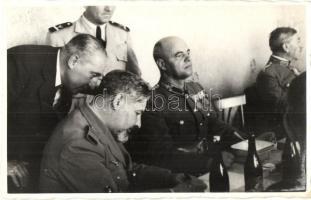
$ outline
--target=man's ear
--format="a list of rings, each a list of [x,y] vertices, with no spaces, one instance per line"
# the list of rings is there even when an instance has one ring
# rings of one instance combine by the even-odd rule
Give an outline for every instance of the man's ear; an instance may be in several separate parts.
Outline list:
[[[158,66],[162,71],[166,71],[167,70],[166,67],[165,61],[161,58],[160,58],[156,60],[156,63]]]
[[[69,68],[72,69],[76,66],[79,61],[80,57],[76,54],[74,54],[69,57],[71,58],[69,58],[67,63]]]
[[[120,93],[115,96],[114,97],[112,103],[112,108],[113,110],[117,110],[121,108],[122,104],[126,103],[125,102],[125,97],[123,93]]]
[[[283,43],[282,47],[284,52],[288,53],[289,51],[289,45],[286,41],[285,43]]]

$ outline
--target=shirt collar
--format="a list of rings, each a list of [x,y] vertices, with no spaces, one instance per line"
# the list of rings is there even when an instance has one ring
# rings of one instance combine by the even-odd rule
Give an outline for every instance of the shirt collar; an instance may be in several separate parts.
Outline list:
[[[56,71],[55,86],[56,87],[61,85],[61,81],[60,66],[60,50],[59,48],[57,55]]]
[[[82,14],[82,19],[85,24],[89,27],[91,31],[90,32],[94,35],[92,36],[96,36],[96,31],[97,25],[96,25],[91,22],[83,15]],[[100,25],[101,31],[102,39],[105,40],[106,26],[107,23],[102,24],[104,25]]]
[[[290,61],[286,59],[275,55],[270,55],[273,57],[279,60],[288,62]]]

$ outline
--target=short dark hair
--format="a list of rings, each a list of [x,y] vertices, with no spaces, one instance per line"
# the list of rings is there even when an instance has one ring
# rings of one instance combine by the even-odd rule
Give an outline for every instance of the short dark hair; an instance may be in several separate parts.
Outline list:
[[[153,57],[156,62],[159,58],[163,58],[162,51],[162,40],[159,40],[155,45],[153,49]]]
[[[135,74],[127,71],[121,70],[113,70],[104,76],[100,85],[96,90],[98,95],[99,94],[103,94],[105,90],[105,96],[106,94],[108,98],[109,97],[122,93],[128,94],[136,99],[144,98],[148,98],[151,93],[151,88],[148,83],[143,80],[142,78]]]
[[[87,34],[78,34],[78,35],[72,38],[63,48],[64,51],[67,59],[73,54],[77,54],[81,56],[89,56],[93,54],[97,51],[102,51],[106,54],[105,48],[104,47],[101,41],[91,35]]]
[[[287,40],[290,37],[297,33],[297,30],[293,28],[289,27],[280,27],[278,28],[277,28],[270,33],[269,44],[270,48],[273,53],[282,52],[284,52],[283,45]]]

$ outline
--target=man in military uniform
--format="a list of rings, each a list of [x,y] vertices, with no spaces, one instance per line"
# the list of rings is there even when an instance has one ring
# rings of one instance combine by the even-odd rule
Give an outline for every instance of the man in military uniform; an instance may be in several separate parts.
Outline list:
[[[63,46],[73,37],[79,34],[89,34],[94,36],[101,40],[106,48],[106,51],[110,60],[109,69],[105,69],[106,72],[116,69],[126,70],[136,74],[141,75],[136,56],[132,48],[130,35],[128,27],[119,24],[115,22],[109,21],[114,13],[115,6],[88,6],[83,14],[76,22],[72,23],[69,22],[57,25],[54,27],[49,28],[49,32],[47,35],[47,44],[58,47]],[[85,103],[86,95],[78,94],[73,97],[72,104],[70,111],[79,106]],[[91,99],[90,95],[87,99]]]
[[[8,90],[8,168],[9,183],[8,192],[34,192],[37,188],[36,184],[38,177],[41,158],[43,148],[57,122],[67,113],[71,102],[71,95],[77,93],[88,93],[97,86],[98,86],[102,77],[102,70],[106,63],[107,57],[101,43],[94,37],[86,34],[82,34],[75,37],[62,48],[38,45],[25,45],[13,47],[7,50]]]
[[[138,64],[136,56],[132,48],[130,35],[130,31],[128,27],[121,25],[115,22],[109,21],[114,13],[115,6],[87,6],[82,16],[76,21],[72,23],[68,22],[49,28],[49,32],[47,35],[47,44],[53,46],[59,47],[60,46],[64,46],[70,39],[78,34],[89,34],[94,36],[101,40],[106,48],[107,54],[111,61],[110,70],[117,69],[121,69],[126,70],[139,75],[141,74]]]
[[[177,37],[166,37],[156,43],[153,54],[155,61],[159,68],[161,75],[158,85],[152,92],[151,98],[148,102],[146,110],[142,116],[142,126],[139,133],[134,135],[129,141],[128,148],[134,159],[170,169],[176,172],[185,172],[197,175],[205,173],[209,171],[210,155],[215,152],[208,152],[208,146],[211,145],[214,136],[221,138],[224,148],[240,140],[233,135],[238,134],[229,126],[217,120],[211,111],[210,106],[203,88],[199,83],[193,82],[186,82],[186,79],[192,75],[192,64],[190,56],[190,50],[183,40]],[[233,162],[233,155],[228,153],[223,153],[224,161],[228,167]]]
[[[170,170],[139,164],[133,163],[129,154],[119,140],[122,135],[134,126],[140,126],[141,122],[141,113],[144,111],[150,91],[148,85],[139,77],[129,72],[119,70],[115,70],[108,73],[104,78],[98,90],[98,94],[93,100],[92,104],[86,104],[75,110],[57,126],[45,149],[41,167],[40,180],[40,191],[52,193],[75,192],[131,192],[150,191],[173,192],[197,192],[202,191],[207,187],[204,183],[196,178],[185,174],[173,174]]]
[[[277,135],[278,139],[279,138],[283,137],[282,116],[284,114],[286,105],[286,98],[287,92],[292,80],[300,73],[296,67],[291,64],[298,60],[302,49],[300,45],[300,39],[295,29],[288,27],[281,27],[277,28],[271,32],[269,40],[269,44],[272,54],[267,64],[263,70],[259,74],[257,78],[256,85],[256,89],[258,93],[259,103],[260,101],[262,111],[261,112],[265,113],[265,120],[270,121],[267,128],[274,131]]]

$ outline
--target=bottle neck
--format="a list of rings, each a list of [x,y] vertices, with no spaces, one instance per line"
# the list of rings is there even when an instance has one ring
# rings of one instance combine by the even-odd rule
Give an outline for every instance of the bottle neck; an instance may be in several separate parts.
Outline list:
[[[249,138],[249,142],[248,145],[249,143],[248,150],[250,152],[256,152],[256,149],[255,138],[252,134]]]

